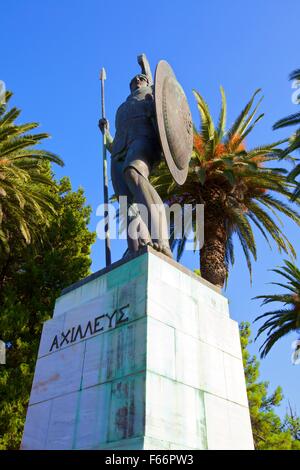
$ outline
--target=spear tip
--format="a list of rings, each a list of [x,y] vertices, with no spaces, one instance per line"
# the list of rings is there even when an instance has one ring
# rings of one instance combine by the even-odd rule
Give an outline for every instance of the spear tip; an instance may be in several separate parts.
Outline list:
[[[100,80],[105,80],[106,78],[106,72],[104,67],[103,67],[100,72]]]

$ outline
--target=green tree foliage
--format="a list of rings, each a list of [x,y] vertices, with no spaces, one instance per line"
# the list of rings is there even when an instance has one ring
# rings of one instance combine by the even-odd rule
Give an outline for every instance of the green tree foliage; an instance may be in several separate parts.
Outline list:
[[[55,213],[55,202],[49,189],[54,183],[48,173],[44,171],[45,162],[53,162],[63,165],[59,157],[48,151],[36,148],[44,139],[50,136],[45,133],[33,134],[29,132],[38,127],[37,123],[16,124],[16,120],[19,116],[21,111],[14,107],[8,110],[8,103],[12,95],[11,91],[6,93],[6,99],[4,104],[0,105],[0,250],[10,251],[15,246],[15,238],[21,236],[22,242],[28,244],[34,239],[40,239],[40,221],[47,225],[49,215]]]
[[[300,112],[298,112],[281,119],[274,124],[273,129],[277,129],[285,127],[294,126],[300,124]],[[289,144],[284,153],[286,155],[290,153],[295,150],[300,150],[300,126],[289,139]],[[289,178],[292,182],[299,176],[300,172],[300,164],[298,163],[293,170],[289,173]],[[289,79],[296,82],[299,87],[300,81],[300,69],[296,69],[290,74]],[[300,182],[298,182],[293,197],[294,200],[300,196]],[[297,100],[300,105],[300,93]]]
[[[300,442],[300,417],[297,416],[296,411],[293,410],[290,404],[289,405],[289,409],[285,417],[283,425],[283,429],[288,430],[291,434],[294,440]],[[300,445],[298,442],[298,447],[294,447],[298,449],[300,449]]]
[[[222,89],[222,104],[218,124],[214,124],[208,105],[199,93],[195,93],[201,120],[200,130],[194,129],[194,149],[186,182],[180,187],[174,182],[164,162],[159,165],[151,180],[165,202],[170,205],[174,203],[191,204],[196,211],[196,204],[204,204],[205,215],[204,222],[204,244],[200,251],[200,268],[202,277],[216,285],[223,286],[228,274],[229,266],[234,263],[234,234],[240,242],[251,274],[251,260],[257,257],[256,244],[252,227],[256,226],[268,243],[272,239],[280,251],[295,253],[274,215],[279,216],[283,214],[293,220],[299,225],[300,221],[299,214],[286,203],[290,198],[295,186],[286,180],[286,169],[267,166],[271,162],[278,162],[283,154],[278,145],[286,141],[282,141],[248,149],[244,141],[264,114],[256,115],[260,102],[253,104],[260,90],[256,91],[228,131],[226,131],[226,102],[224,90]],[[177,260],[181,257],[185,246],[186,238],[177,240]]]
[[[281,282],[272,283],[283,288],[284,292],[281,294],[260,295],[255,298],[260,299],[264,299],[261,305],[267,305],[271,303],[279,304],[278,308],[258,316],[255,320],[267,319],[259,329],[257,337],[266,332],[267,332],[267,337],[260,349],[262,357],[265,357],[277,341],[284,336],[292,332],[295,332],[300,329],[300,272],[299,268],[289,261],[285,260],[285,265],[272,271],[282,276],[285,283]]]
[[[253,436],[256,450],[293,450],[300,449],[300,445],[299,434],[295,434],[295,430],[299,424],[299,419],[295,415],[286,417],[283,424],[280,418],[273,409],[281,403],[283,397],[281,388],[277,387],[273,394],[268,395],[268,382],[259,382],[259,363],[255,356],[251,356],[247,348],[250,343],[251,332],[249,323],[244,322],[240,324],[240,331],[243,361],[245,374],[250,413]]]
[[[56,205],[56,214],[48,215],[47,227],[39,219],[39,228],[44,243],[32,243],[27,247],[19,241],[9,253],[1,253],[0,264],[1,269],[0,280],[2,287],[0,294],[0,336],[4,341],[12,343],[12,348],[7,351],[7,364],[0,367],[0,449],[18,449],[20,444],[39,343],[43,322],[52,317],[54,302],[63,288],[88,275],[91,261],[90,256],[90,248],[96,236],[87,229],[91,209],[85,205],[85,199],[82,188],[73,193],[69,180],[64,177],[59,184],[52,185],[51,189]]]

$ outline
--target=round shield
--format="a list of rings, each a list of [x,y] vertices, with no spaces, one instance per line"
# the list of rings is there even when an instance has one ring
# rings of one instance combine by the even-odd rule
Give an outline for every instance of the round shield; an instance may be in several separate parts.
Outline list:
[[[154,90],[156,115],[159,134],[163,152],[168,166],[173,177],[176,182],[181,185],[185,182],[187,176],[189,163],[192,154],[193,144],[193,126],[191,114],[185,94],[172,69],[167,62],[162,60],[158,64],[156,69]]]

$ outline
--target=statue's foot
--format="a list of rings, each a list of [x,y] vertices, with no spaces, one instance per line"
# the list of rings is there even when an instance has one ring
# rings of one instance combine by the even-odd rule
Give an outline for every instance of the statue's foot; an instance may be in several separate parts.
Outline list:
[[[173,258],[172,252],[170,248],[168,243],[161,241],[153,241],[153,243],[152,245],[154,249],[158,251],[171,258]]]
[[[145,247],[146,246],[152,246],[152,240],[150,239],[139,238],[138,242],[139,246],[139,249],[141,249]]]
[[[159,244],[158,242],[152,242],[152,246],[156,251],[160,251]]]
[[[164,247],[163,245],[162,251],[161,249],[162,253],[171,258],[173,258],[173,255],[171,250],[169,246],[165,245]]]

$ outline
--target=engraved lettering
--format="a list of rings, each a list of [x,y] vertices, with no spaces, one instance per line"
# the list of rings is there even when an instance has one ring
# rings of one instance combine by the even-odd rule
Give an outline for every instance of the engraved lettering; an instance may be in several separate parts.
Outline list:
[[[88,332],[88,330],[90,331],[90,335],[93,335],[93,331],[91,321],[89,321],[86,328],[83,338],[85,338]]]
[[[74,341],[76,341],[78,334],[81,340],[83,337],[83,335],[81,325],[78,325],[75,336]]]
[[[57,334],[53,340],[49,352],[55,349],[59,349],[64,346],[66,346],[79,340],[85,339],[88,336],[93,336],[94,334],[102,332],[102,331],[114,328],[118,325],[123,323],[129,320],[128,316],[128,312],[129,304],[121,307],[114,310],[112,314],[107,313],[99,316],[93,319],[88,321],[87,324],[81,325],[80,324],[67,330],[66,332],[61,332],[60,339]],[[104,321],[107,317],[108,321]]]
[[[103,326],[99,327],[99,325],[101,321],[101,319],[105,317],[107,315],[102,315],[100,316],[95,318],[94,323],[94,334],[100,332],[101,330],[102,332],[104,328]]]
[[[74,335],[75,329],[75,327],[72,327],[71,338],[70,343],[71,341],[71,343],[75,341]]]
[[[57,335],[56,335],[54,339],[53,340],[50,350],[50,353],[55,345],[57,350],[59,347]]]
[[[60,346],[61,348],[64,343],[65,341],[68,345],[69,343],[68,337],[71,332],[70,328],[65,335],[63,331],[61,334],[62,339],[61,337],[61,339]]]
[[[109,323],[108,327],[111,328],[112,326],[112,321],[114,317],[115,315],[116,317],[117,311],[118,310],[115,310],[112,315],[106,314],[106,316],[109,320]]]
[[[127,305],[119,308],[118,311],[116,325],[124,322],[128,321],[127,311],[124,311],[128,309],[129,305],[128,303]],[[119,313],[119,318],[118,316]]]

